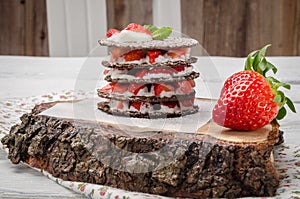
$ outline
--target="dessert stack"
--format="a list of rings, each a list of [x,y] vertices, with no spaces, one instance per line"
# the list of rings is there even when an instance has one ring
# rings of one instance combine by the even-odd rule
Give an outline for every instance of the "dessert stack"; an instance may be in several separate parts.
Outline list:
[[[189,38],[170,36],[172,29],[168,27],[158,28],[154,26],[143,26],[131,23],[122,31],[111,29],[107,32],[107,38],[99,41],[99,45],[111,47],[109,59],[102,62],[102,65],[107,68],[104,70],[105,80],[109,83],[98,90],[98,94],[101,98],[108,99],[98,103],[98,108],[103,111],[110,114],[130,117],[149,118],[177,117],[197,112],[199,107],[194,104],[195,94],[195,80],[200,74],[194,71],[192,64],[196,62],[196,58],[190,56],[191,48],[199,43],[196,40]]]

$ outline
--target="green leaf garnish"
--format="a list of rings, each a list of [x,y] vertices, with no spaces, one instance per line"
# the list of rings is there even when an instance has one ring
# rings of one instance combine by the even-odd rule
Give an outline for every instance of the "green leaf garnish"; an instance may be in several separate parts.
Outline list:
[[[287,112],[285,107],[283,106],[287,105],[292,112],[296,113],[296,110],[294,105],[292,101],[287,97],[285,95],[279,88],[282,87],[286,89],[291,89],[291,87],[289,84],[281,82],[275,78],[271,76],[266,76],[267,72],[272,71],[275,75],[277,72],[277,68],[271,63],[266,60],[265,56],[267,48],[271,46],[269,43],[268,45],[264,46],[261,50],[257,50],[252,52],[247,56],[244,69],[246,70],[250,70],[255,71],[259,73],[264,76],[269,83],[275,96],[273,101],[279,105],[279,110],[276,119],[280,120],[284,118]]]
[[[173,29],[169,27],[163,27],[159,28],[155,26],[151,25],[144,25],[144,27],[150,30],[152,34],[152,38],[155,40],[163,40],[169,37],[172,32]]]
[[[157,30],[159,29],[159,28],[153,25],[145,25],[143,26],[151,31],[151,33],[152,33]]]
[[[152,35],[153,39],[158,40],[163,40],[167,38],[172,32],[172,28],[168,27],[163,27],[153,32]]]

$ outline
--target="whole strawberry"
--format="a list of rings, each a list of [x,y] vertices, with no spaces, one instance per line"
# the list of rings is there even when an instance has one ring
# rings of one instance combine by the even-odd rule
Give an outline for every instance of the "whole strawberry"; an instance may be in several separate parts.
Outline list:
[[[266,73],[271,69],[275,74],[278,70],[270,63],[265,60],[265,53],[269,45],[267,45],[259,51],[255,51],[249,54],[246,61],[245,70],[234,74],[225,81],[224,86],[221,91],[220,97],[213,110],[213,120],[218,124],[225,127],[238,130],[254,130],[262,127],[269,123],[276,118],[281,119],[287,114],[284,105],[287,104],[290,109],[295,113],[295,108],[291,100],[284,95],[282,91],[277,89],[281,86],[290,90],[290,85],[283,83],[272,77],[265,77]]]

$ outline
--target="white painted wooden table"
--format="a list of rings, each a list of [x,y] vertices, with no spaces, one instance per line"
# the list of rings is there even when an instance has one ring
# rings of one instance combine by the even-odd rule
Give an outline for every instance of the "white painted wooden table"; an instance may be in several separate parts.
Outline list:
[[[76,83],[78,83],[78,78],[84,78],[86,71],[81,71],[85,66],[86,58],[50,58],[30,57],[0,56],[0,100],[25,97],[46,94],[52,92],[59,92],[63,90],[72,90],[76,89]],[[40,173],[24,165],[14,165],[10,163],[5,152],[0,149],[0,198],[84,198],[84,196],[75,193],[58,185],[44,176]],[[286,119],[281,122],[281,129],[285,131],[285,137],[286,143],[297,145],[300,143],[300,77],[300,57],[269,57],[268,60],[279,68],[277,78],[292,85],[292,90],[286,93],[295,103],[298,114],[289,113]],[[220,88],[218,86],[229,76],[233,73],[243,69],[244,58],[216,57],[210,57],[215,67],[214,69],[220,74],[220,81],[208,78],[207,81],[212,81],[216,86],[215,90],[210,96],[217,99]],[[89,79],[93,83],[99,77],[95,74],[94,79]],[[98,63],[100,69],[100,59],[96,59],[94,63]],[[198,62],[201,62],[203,58],[199,58]]]

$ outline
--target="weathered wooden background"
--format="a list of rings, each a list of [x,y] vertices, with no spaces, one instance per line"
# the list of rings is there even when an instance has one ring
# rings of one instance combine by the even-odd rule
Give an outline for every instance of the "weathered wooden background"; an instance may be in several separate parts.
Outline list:
[[[21,55],[44,56],[48,56],[47,20],[46,13],[46,5],[45,0],[0,0],[0,55]]]
[[[269,50],[268,55],[281,55],[300,56],[300,0],[181,0],[181,8],[182,32],[198,40],[210,55],[225,56],[246,56],[249,52],[266,44],[270,43],[274,46]],[[23,55],[48,56],[49,54],[47,23],[46,0],[0,0],[0,55]],[[136,22],[142,24],[151,24],[153,20],[152,0],[106,0],[107,8],[107,28],[122,28],[130,22]]]

